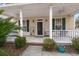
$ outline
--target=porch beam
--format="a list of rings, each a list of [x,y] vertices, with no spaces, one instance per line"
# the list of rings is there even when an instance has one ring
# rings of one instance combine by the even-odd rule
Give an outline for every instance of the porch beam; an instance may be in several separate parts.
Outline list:
[[[20,36],[23,37],[23,29],[22,31],[23,27],[23,13],[21,9],[19,10],[20,14],[19,17],[20,15],[20,28],[21,26],[20,32]]]
[[[52,40],[52,14],[53,16],[52,11],[53,13],[52,8],[54,7],[50,6],[49,9],[49,36]]]

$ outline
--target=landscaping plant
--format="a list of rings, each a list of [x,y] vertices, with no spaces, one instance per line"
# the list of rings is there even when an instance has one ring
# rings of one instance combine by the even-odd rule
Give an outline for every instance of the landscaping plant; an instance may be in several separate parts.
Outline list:
[[[6,41],[6,36],[2,36],[4,37],[0,37],[0,47],[2,47]]]
[[[6,41],[6,39],[7,35],[15,29],[17,29],[16,22],[12,22],[10,21],[14,18],[12,17],[8,17],[6,18],[0,17],[0,47],[2,47]],[[5,10],[0,10],[0,16],[4,11]]]
[[[73,46],[77,51],[79,54],[79,37],[75,38],[73,38],[72,43]]]
[[[25,46],[26,44],[26,38],[24,37],[17,36],[15,40],[15,47],[17,48],[21,48]]]
[[[45,38],[44,41],[43,48],[48,51],[52,51],[56,46],[56,44],[53,39],[47,38]]]

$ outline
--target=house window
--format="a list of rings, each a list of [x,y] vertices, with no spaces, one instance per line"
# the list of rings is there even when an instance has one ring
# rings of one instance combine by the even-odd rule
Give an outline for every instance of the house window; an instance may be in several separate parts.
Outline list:
[[[29,32],[29,20],[27,20],[27,32]]]
[[[29,20],[23,20],[23,31],[25,31],[29,32]],[[20,27],[20,19],[18,22],[18,23]]]
[[[23,20],[23,31],[28,31],[26,29],[27,27],[26,22],[27,24],[26,20]]]
[[[65,30],[65,18],[53,18],[53,24],[52,22],[53,30]]]
[[[20,20],[18,20],[18,26],[20,26]]]
[[[56,18],[58,19],[55,19],[55,26],[54,26],[56,30],[61,30],[62,28],[62,20],[60,18]]]

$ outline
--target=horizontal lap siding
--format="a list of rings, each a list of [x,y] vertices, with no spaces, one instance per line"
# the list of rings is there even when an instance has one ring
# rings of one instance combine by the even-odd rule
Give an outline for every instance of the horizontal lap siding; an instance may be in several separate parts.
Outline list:
[[[66,30],[73,30],[74,28],[74,20],[72,16],[68,17],[66,17]]]

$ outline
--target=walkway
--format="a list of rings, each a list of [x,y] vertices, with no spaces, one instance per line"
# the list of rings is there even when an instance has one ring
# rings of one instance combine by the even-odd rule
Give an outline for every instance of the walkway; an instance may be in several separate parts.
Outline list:
[[[79,56],[78,54],[74,54],[66,53],[52,52],[42,51],[42,46],[32,46],[30,45],[22,54],[22,56]]]

